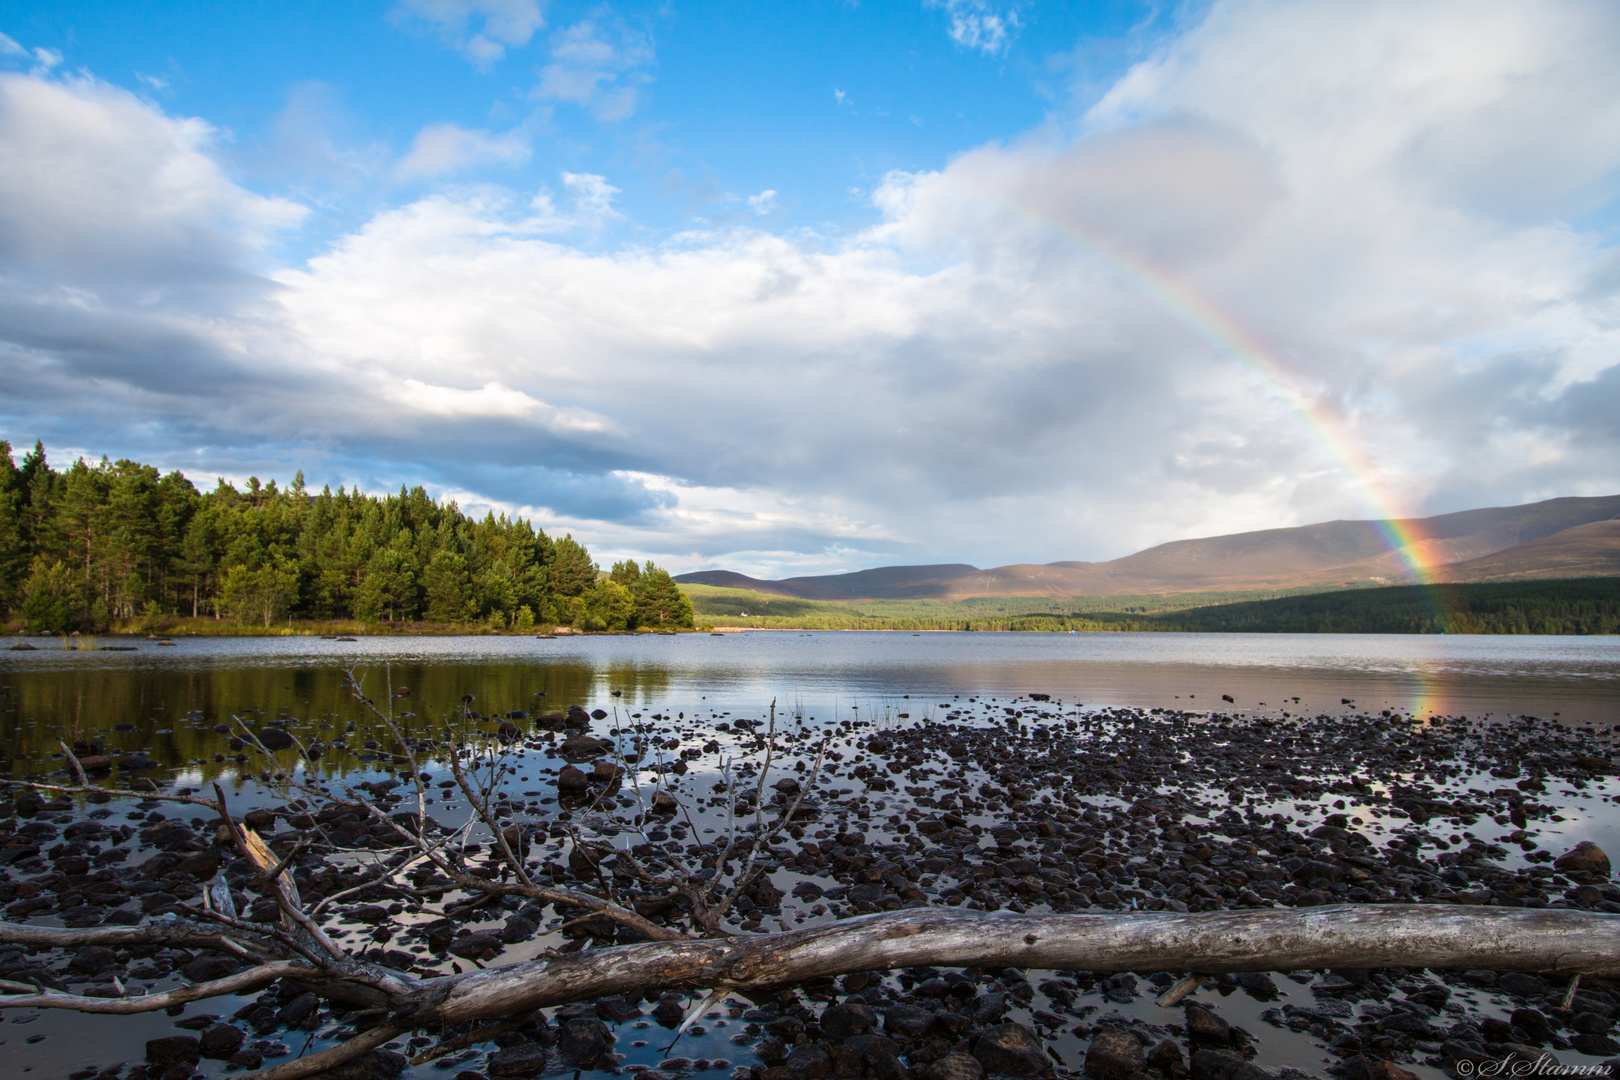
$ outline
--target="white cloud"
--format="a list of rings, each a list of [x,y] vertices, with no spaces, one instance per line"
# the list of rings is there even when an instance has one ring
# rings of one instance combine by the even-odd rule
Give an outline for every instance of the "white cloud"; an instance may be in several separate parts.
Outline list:
[[[145,267],[152,288],[159,288],[203,259],[247,257],[272,235],[301,221],[305,208],[284,200],[253,195],[231,183],[213,156],[214,130],[200,120],[167,118],[128,92],[86,79],[58,81],[15,74],[0,74],[0,248],[14,267],[21,261],[71,276],[113,279]]]
[[[27,56],[27,51],[18,42],[4,33],[0,33],[0,56]]]
[[[32,50],[35,63],[31,73],[38,75],[44,75],[61,64],[64,57],[60,51],[44,47],[37,47]]]
[[[655,57],[650,39],[619,22],[591,18],[557,33],[552,39],[550,62],[541,69],[539,82],[533,93],[541,100],[570,102],[588,109],[598,120],[620,121],[634,113],[638,99],[638,87],[650,78],[644,69],[651,65]]]
[[[394,14],[402,20],[424,22],[449,41],[477,65],[486,68],[504,57],[507,47],[523,47],[545,23],[539,0],[400,0]]]
[[[566,240],[614,211],[608,178],[576,172],[530,202],[494,187],[458,188],[383,211],[310,262],[262,277],[263,240],[298,210],[232,186],[211,159],[208,129],[100,85],[0,77],[0,364],[16,414],[138,438],[154,429],[193,446],[339,447],[349,462],[535,512],[615,552],[671,563],[806,572],[888,562],[1101,559],[1169,538],[1366,514],[1371,504],[1434,511],[1620,488],[1620,259],[1595,220],[1611,220],[1620,153],[1620,13],[1602,5],[1240,1],[1215,5],[1204,21],[1135,68],[1088,114],[1016,142],[970,149],[939,170],[890,175],[872,195],[884,220],[848,237],[736,227],[608,250]]]
[[[600,175],[563,172],[562,177],[565,186],[574,194],[580,217],[587,220],[598,220],[608,217],[618,216],[612,205],[613,196],[620,191]]]
[[[425,126],[416,136],[409,151],[394,167],[399,176],[412,179],[437,176],[473,166],[493,164],[515,165],[527,162],[532,151],[527,139],[514,132],[500,134],[466,129],[450,123]]]
[[[488,418],[527,419],[556,431],[575,433],[597,433],[609,431],[611,425],[602,417],[580,410],[560,410],[526,393],[506,387],[497,381],[490,381],[473,390],[437,385],[408,377],[382,395],[389,401],[424,415],[451,418]]]
[[[758,215],[767,215],[773,212],[777,207],[779,199],[779,193],[773,189],[767,189],[755,195],[747,197],[746,201],[750,208]]]
[[[1002,7],[987,0],[926,0],[927,6],[944,9],[948,20],[948,32],[953,41],[965,48],[974,49],[992,55],[1005,51],[1021,24],[1016,7]]]

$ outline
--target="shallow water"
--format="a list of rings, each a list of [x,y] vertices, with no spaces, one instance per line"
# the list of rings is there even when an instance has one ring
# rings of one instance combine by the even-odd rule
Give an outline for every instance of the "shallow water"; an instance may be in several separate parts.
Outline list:
[[[0,734],[32,716],[70,725],[149,724],[197,708],[210,715],[242,708],[337,711],[343,667],[366,673],[368,694],[379,698],[386,686],[412,688],[415,706],[446,706],[471,693],[484,713],[565,704],[759,709],[775,698],[784,710],[822,717],[935,709],[928,697],[1011,696],[1037,691],[1089,706],[1175,707],[1194,710],[1397,711],[1421,715],[1560,715],[1566,722],[1620,722],[1620,637],[1326,635],[749,632],[539,639],[522,637],[374,637],[346,643],[312,638],[179,639],[173,647],[137,640],[132,651],[64,650],[42,640],[34,652],[0,652]]]
[[[10,750],[13,777],[59,768],[57,738],[103,740],[111,752],[144,752],[181,785],[223,778],[246,807],[265,798],[214,727],[237,716],[254,728],[278,718],[302,740],[328,746],[316,769],[357,779],[385,763],[363,745],[372,726],[342,685],[345,667],[364,675],[367,692],[411,727],[439,724],[470,694],[479,713],[536,712],[575,704],[617,711],[598,731],[659,711],[730,742],[715,726],[729,716],[762,717],[774,698],[785,727],[857,719],[885,727],[961,713],[965,721],[987,716],[986,704],[1039,690],[1061,700],[1068,716],[1116,706],[1302,714],[1394,711],[1411,715],[1557,715],[1565,723],[1610,725],[1620,720],[1620,638],[1493,638],[1290,635],[1083,635],[942,633],[758,632],[744,634],[538,639],[527,638],[181,639],[172,647],[136,640],[133,650],[0,652],[0,733]],[[24,1013],[5,1016],[0,1038],[17,1071],[59,1076],[79,1065],[139,1060],[144,1039],[174,1033],[173,1018]],[[1290,1065],[1320,1075],[1325,1052],[1307,1036],[1275,1031],[1257,1018],[1268,1005],[1229,990],[1200,995],[1259,1038],[1266,1066]],[[1620,819],[1601,804],[1613,782],[1593,792],[1571,792],[1558,826],[1545,826],[1548,847],[1586,837],[1620,849]],[[677,1053],[723,1066],[667,1071],[717,1078],[756,1059],[729,1039],[742,1028],[733,1011],[713,1014],[706,1032],[685,1037]],[[668,1034],[644,1017],[617,1030],[627,1066],[657,1064]],[[1166,1024],[1147,996],[1126,1007],[1085,995],[1088,1024],[1116,1010]],[[1053,1045],[1069,1067],[1078,1066],[1086,1040],[1064,1034]],[[1282,807],[1313,822],[1333,808],[1325,800]],[[230,1013],[248,998],[199,1003],[186,1011]],[[1285,999],[1311,1005],[1310,990],[1278,977]],[[1458,791],[1501,783],[1482,773],[1454,779]],[[503,955],[503,964],[552,942],[545,936]],[[1485,818],[1478,830],[1488,840],[1508,831]],[[1511,1011],[1511,1002],[1481,992],[1495,1012]],[[449,1075],[424,1065],[410,1076]],[[790,889],[795,877],[783,870],[777,884]],[[354,724],[345,748],[331,744]]]

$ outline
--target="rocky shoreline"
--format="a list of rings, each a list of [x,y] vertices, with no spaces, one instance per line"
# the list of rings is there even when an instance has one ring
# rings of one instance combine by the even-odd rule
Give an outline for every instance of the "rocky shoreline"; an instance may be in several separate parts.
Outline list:
[[[1578,830],[1616,820],[1612,733],[1530,718],[1492,721],[1383,715],[1204,714],[1169,710],[1086,710],[1033,695],[1017,700],[943,699],[881,720],[785,730],[762,811],[780,816],[798,798],[823,730],[834,736],[821,777],[772,851],[768,874],[742,898],[728,929],[764,934],[863,912],[939,905],[996,911],[1189,911],[1376,902],[1580,908],[1620,914],[1607,855]],[[1329,1074],[1344,1078],[1461,1075],[1512,1059],[1607,1067],[1620,1053],[1613,1031],[1620,986],[1590,977],[1574,988],[1527,975],[1385,969],[1212,977],[1173,1009],[1152,1002],[1185,974],[922,969],[857,973],[718,1005],[665,1056],[657,1051],[695,999],[674,994],[584,1002],[517,1019],[497,1038],[418,1065],[406,1064],[429,1040],[401,1039],[333,1076],[532,1076],[591,1069],[661,1080],[732,1072],[752,1080],[976,1080],[983,1075],[1220,1080]],[[615,845],[649,859],[675,843],[699,857],[728,814],[707,761],[761,747],[763,718],[637,711],[616,720],[602,708],[532,717],[517,710],[479,719],[487,736],[506,740],[518,765],[506,809],[541,881],[576,887],[616,871]],[[119,925],[186,911],[220,873],[255,919],[276,917],[200,808],[140,799],[134,784],[175,791],[148,769],[123,769],[120,747],[85,746],[106,751],[109,793],[83,802],[28,791],[0,804],[0,898],[10,922],[71,926]],[[633,940],[622,927],[516,899],[473,905],[431,875],[415,876],[413,893],[363,891],[339,904],[344,941],[399,969],[427,974]],[[65,1076],[178,1080],[270,1065],[377,1023],[377,1017],[280,983],[252,997],[213,1000],[182,1010],[173,1033],[97,1051],[93,1061],[66,1069],[85,1048],[60,1056]],[[0,946],[0,979],[107,998],[218,977],[242,965],[228,957],[171,948],[43,950]],[[336,843],[311,846],[294,870],[306,898],[339,893],[356,881],[351,851],[386,848],[390,838],[361,819],[244,792],[251,824],[284,856],[318,824]],[[654,768],[650,745],[690,819],[636,811],[623,768]],[[586,798],[615,813],[589,843],[569,838]],[[397,806],[404,791],[397,774],[378,770],[364,784],[379,806]],[[441,822],[461,810],[435,773]]]

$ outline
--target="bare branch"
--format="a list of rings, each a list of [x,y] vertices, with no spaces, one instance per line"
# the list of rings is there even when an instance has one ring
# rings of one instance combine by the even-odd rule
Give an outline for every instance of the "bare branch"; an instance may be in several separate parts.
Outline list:
[[[58,740],[58,744],[62,749],[71,764],[72,768],[81,788],[88,788],[92,787],[82,764],[64,740]]]
[[[318,977],[323,973],[301,962],[279,961],[259,965],[234,975],[143,996],[112,998],[93,997],[54,992],[40,992],[15,996],[0,996],[0,1008],[43,1008],[66,1009],[84,1013],[109,1014],[132,1014],[155,1011],[213,997],[250,991],[281,978]]]
[[[357,1035],[342,1043],[311,1055],[279,1064],[270,1068],[242,1075],[241,1080],[295,1080],[316,1075],[362,1055],[388,1042],[412,1028],[392,1023],[387,1023]]]

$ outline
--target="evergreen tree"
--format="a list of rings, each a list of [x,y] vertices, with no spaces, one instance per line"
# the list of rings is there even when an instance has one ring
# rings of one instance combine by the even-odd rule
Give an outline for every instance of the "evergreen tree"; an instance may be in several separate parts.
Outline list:
[[[583,594],[596,582],[597,568],[584,547],[569,537],[557,543],[526,521],[488,514],[481,521],[466,517],[453,502],[435,503],[420,486],[381,498],[342,488],[311,493],[301,471],[286,488],[251,477],[242,491],[222,479],[202,493],[185,476],[129,461],[77,461],[61,472],[51,468],[40,442],[16,465],[9,443],[0,442],[0,610],[19,615],[29,597],[41,624],[68,624],[92,627],[130,621],[138,615],[213,615],[264,624],[284,617],[409,619],[421,612],[441,621],[490,620],[515,626],[527,607],[530,619],[556,618],[560,602],[572,621],[584,620]]]
[[[657,567],[649,560],[636,578],[633,588],[637,625],[665,629],[693,627],[695,622],[694,612],[689,599],[681,590],[668,572]]]

